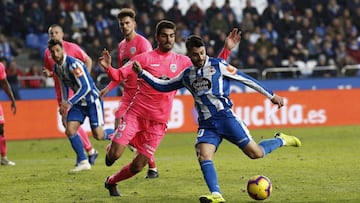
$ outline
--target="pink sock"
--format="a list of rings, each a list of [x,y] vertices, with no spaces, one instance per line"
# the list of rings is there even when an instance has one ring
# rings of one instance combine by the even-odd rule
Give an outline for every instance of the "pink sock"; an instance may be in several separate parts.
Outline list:
[[[5,157],[6,155],[7,150],[6,145],[6,141],[5,137],[2,136],[4,135],[0,135],[0,149],[1,157]]]
[[[156,165],[155,160],[153,155],[149,160],[148,164],[149,168],[156,168]]]
[[[116,183],[126,179],[128,179],[137,174],[132,172],[131,173],[130,167],[131,163],[129,163],[129,164],[123,167],[120,171],[113,175],[109,177],[108,182],[110,184],[116,184]]]
[[[79,127],[77,132],[80,137],[81,140],[85,149],[87,152],[91,150],[92,149],[92,145],[89,139],[89,137],[85,130],[80,126],[81,127]]]

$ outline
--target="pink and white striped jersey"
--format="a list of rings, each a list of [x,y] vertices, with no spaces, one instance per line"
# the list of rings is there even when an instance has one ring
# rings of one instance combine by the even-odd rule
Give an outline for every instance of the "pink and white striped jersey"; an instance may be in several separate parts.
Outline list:
[[[63,41],[63,47],[67,55],[74,57],[80,60],[85,63],[85,62],[87,59],[89,57],[81,47],[76,44],[71,42]],[[47,70],[52,71],[53,71],[55,63],[55,62],[52,58],[49,50],[48,47],[45,51],[44,56],[44,66]],[[59,80],[55,74],[53,76],[56,94],[57,100],[59,105],[61,102],[61,92]]]

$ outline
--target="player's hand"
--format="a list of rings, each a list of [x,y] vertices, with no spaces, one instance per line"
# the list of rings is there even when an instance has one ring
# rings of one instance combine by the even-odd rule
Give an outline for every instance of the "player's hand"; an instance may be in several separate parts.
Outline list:
[[[106,70],[111,66],[111,56],[107,50],[105,48],[102,52],[102,55],[99,57],[98,62],[100,66]]]
[[[66,101],[65,101],[61,102],[61,103],[59,111],[62,116],[66,116],[68,111],[71,107],[70,103]]]
[[[132,66],[132,70],[137,74],[138,74],[142,72],[142,68],[139,62],[138,61],[134,61]]]
[[[224,46],[226,49],[231,50],[240,42],[241,38],[241,31],[238,30],[238,28],[234,28],[229,34],[226,38],[225,40],[225,44]]]
[[[277,95],[275,95],[271,100],[271,101],[273,104],[277,104],[279,109],[280,108],[283,106],[284,106],[284,99],[281,97]]]
[[[53,76],[53,72],[49,70],[44,67],[43,66],[43,71],[42,72],[45,77],[52,77]]]
[[[11,103],[11,109],[14,116],[16,113],[16,103],[14,102]]]
[[[104,97],[109,91],[110,90],[106,87],[104,88],[100,91],[100,97]]]

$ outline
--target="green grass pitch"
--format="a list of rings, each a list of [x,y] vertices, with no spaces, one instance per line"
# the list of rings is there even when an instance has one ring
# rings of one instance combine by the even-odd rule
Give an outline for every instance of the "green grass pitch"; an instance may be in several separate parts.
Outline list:
[[[199,202],[198,197],[208,192],[198,165],[194,150],[195,133],[187,134],[170,134],[166,135],[157,152],[156,157],[160,178],[151,180],[144,179],[146,169],[131,179],[122,182],[118,185],[123,197],[110,197],[104,187],[105,178],[118,170],[132,159],[133,153],[129,150],[111,167],[106,167],[104,163],[105,148],[108,142],[91,140],[93,144],[100,154],[92,170],[75,174],[67,174],[75,163],[75,156],[67,139],[15,141],[8,141],[8,158],[16,162],[16,167],[0,166],[0,203],[31,202],[88,202],[157,203],[184,203]],[[273,191],[271,197],[263,202],[279,203],[360,203],[360,126],[349,126],[347,127],[321,127],[282,129],[283,132],[298,136],[302,142],[302,148],[285,147],[278,149],[263,159],[253,160],[248,158],[237,148],[226,141],[222,143],[214,159],[215,166],[218,172],[220,186],[225,199],[230,203],[242,202],[246,203],[257,202],[249,197],[246,192],[246,184],[249,177],[260,174],[265,175],[270,178],[273,184]],[[256,140],[273,137],[274,129],[250,131]]]

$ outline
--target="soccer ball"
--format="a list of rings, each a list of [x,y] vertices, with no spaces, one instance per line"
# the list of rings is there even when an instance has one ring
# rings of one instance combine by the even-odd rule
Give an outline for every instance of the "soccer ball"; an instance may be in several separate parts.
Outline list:
[[[264,200],[268,198],[271,194],[272,190],[272,184],[269,178],[265,176],[261,175],[256,175],[258,176],[254,176],[249,179],[247,185],[247,191],[250,197],[256,200]]]

